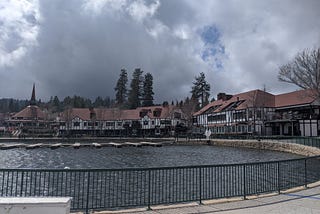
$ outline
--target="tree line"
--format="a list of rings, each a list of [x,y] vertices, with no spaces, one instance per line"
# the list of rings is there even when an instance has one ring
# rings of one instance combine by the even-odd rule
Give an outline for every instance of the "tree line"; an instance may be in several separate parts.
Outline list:
[[[153,77],[151,73],[146,73],[144,76],[143,73],[144,71],[137,67],[133,72],[129,90],[127,86],[128,82],[128,74],[126,69],[122,69],[118,80],[114,89],[116,93],[115,99],[117,106],[121,108],[125,108],[134,109],[141,106],[150,106],[154,105],[153,100],[154,102],[153,81]]]
[[[128,88],[128,73],[126,69],[121,69],[119,77],[114,88],[115,92],[115,100],[108,97],[103,98],[99,96],[92,100],[91,99],[75,95],[73,97],[68,96],[61,100],[56,96],[51,96],[49,102],[43,102],[39,99],[36,104],[41,107],[47,109],[52,112],[60,112],[68,108],[94,108],[103,107],[107,108],[116,107],[123,109],[134,109],[141,106],[153,106],[154,104],[153,77],[151,73],[144,74],[144,71],[137,67],[132,73],[131,81]],[[176,105],[182,109],[190,115],[204,106],[209,103],[210,89],[210,85],[205,79],[204,73],[200,73],[199,76],[196,76],[190,91],[191,95],[175,103],[172,100],[171,105]],[[31,103],[27,100],[7,99],[0,99],[0,112],[6,113],[9,112],[18,112]],[[168,101],[164,101],[162,105],[169,105]]]

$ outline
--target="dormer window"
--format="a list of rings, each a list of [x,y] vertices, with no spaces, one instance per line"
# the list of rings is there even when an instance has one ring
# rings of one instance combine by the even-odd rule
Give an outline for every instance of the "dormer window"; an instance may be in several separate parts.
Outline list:
[[[156,117],[160,117],[161,115],[161,111],[163,111],[159,108],[160,109],[155,109],[153,112],[153,116]]]
[[[145,109],[144,109],[140,111],[139,116],[142,118],[147,115],[149,110]]]

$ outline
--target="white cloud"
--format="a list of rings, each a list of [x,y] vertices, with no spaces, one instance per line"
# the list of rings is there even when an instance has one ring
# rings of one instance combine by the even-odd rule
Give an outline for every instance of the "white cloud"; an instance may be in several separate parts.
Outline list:
[[[14,66],[15,62],[23,57],[27,52],[29,48],[37,44],[37,38],[39,30],[38,22],[40,21],[40,16],[38,4],[37,0],[31,1],[24,0],[16,1],[4,0],[0,2],[0,66]]]
[[[8,76],[1,76],[5,69],[1,69],[1,65],[11,65],[12,78],[23,87],[32,83],[32,79],[38,80],[44,96],[58,95],[63,96],[77,94],[84,96],[114,96],[113,88],[120,69],[124,67],[130,72],[136,67],[140,67],[146,72],[154,74],[155,96],[158,101],[181,99],[188,96],[193,78],[203,71],[211,84],[213,95],[222,91],[234,93],[257,88],[261,88],[264,84],[275,93],[293,89],[288,85],[277,81],[278,66],[290,60],[299,50],[319,46],[320,38],[320,2],[316,0],[307,0],[302,2],[298,0],[268,1],[244,0],[240,3],[236,0],[180,0],[153,1],[141,0],[73,0],[39,1],[40,8],[37,1],[13,1],[5,0],[5,7],[0,8],[0,91],[9,96],[15,96],[6,80]],[[201,37],[201,31],[207,26],[215,26],[220,33],[219,44],[206,44]],[[218,55],[201,56],[204,52],[224,46],[224,51],[218,51]],[[39,28],[39,7],[44,20]],[[24,82],[26,74],[30,77],[30,82]],[[222,63],[222,68],[216,63]],[[21,2],[27,5],[22,7]]]
[[[142,0],[137,0],[128,5],[127,10],[130,15],[136,20],[139,22],[141,22],[148,18],[153,17],[160,5],[160,3],[158,0],[154,2],[149,5],[146,4],[146,1]]]
[[[118,12],[122,10],[127,4],[128,1],[126,0],[84,0],[83,4],[82,5],[82,9],[89,14],[94,14],[92,15],[100,14],[105,10],[110,12],[114,11]]]

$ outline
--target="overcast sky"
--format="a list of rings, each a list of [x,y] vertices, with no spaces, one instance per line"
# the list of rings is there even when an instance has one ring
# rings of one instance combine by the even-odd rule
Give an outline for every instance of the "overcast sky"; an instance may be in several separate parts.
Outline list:
[[[295,90],[295,87],[278,81],[277,76],[279,66],[289,61],[298,52],[306,48],[314,48],[320,46],[320,0],[266,0],[262,1],[252,0],[162,0],[41,0],[0,0],[0,98],[9,97],[29,99],[33,83],[37,84],[37,97],[47,101],[52,96],[57,95],[61,98],[75,94],[87,97],[106,96],[114,97],[114,87],[122,68],[126,68],[130,79],[133,70],[138,67],[153,74],[155,97],[156,102],[180,100],[189,95],[192,82],[200,72],[204,72],[211,87],[211,95],[215,97],[218,92],[238,93],[253,89],[262,88],[265,84],[268,91],[275,94]]]

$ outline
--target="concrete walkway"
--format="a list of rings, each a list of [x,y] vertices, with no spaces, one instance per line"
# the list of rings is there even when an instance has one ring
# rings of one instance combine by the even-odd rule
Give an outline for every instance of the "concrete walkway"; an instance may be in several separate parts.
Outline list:
[[[125,214],[129,213],[142,214],[185,214],[200,213],[205,214],[214,213],[221,213],[228,214],[226,213],[245,214],[286,214],[291,213],[298,214],[311,213],[313,214],[318,213],[320,214],[320,185],[315,187],[306,189],[297,189],[288,191],[281,194],[274,194],[267,196],[257,196],[251,197],[247,200],[241,200],[240,198],[209,201],[205,201],[203,205],[198,205],[194,203],[180,205],[160,206],[154,206],[151,211],[147,211],[145,208],[141,209],[124,210],[104,212],[93,212],[96,214],[119,213]]]

